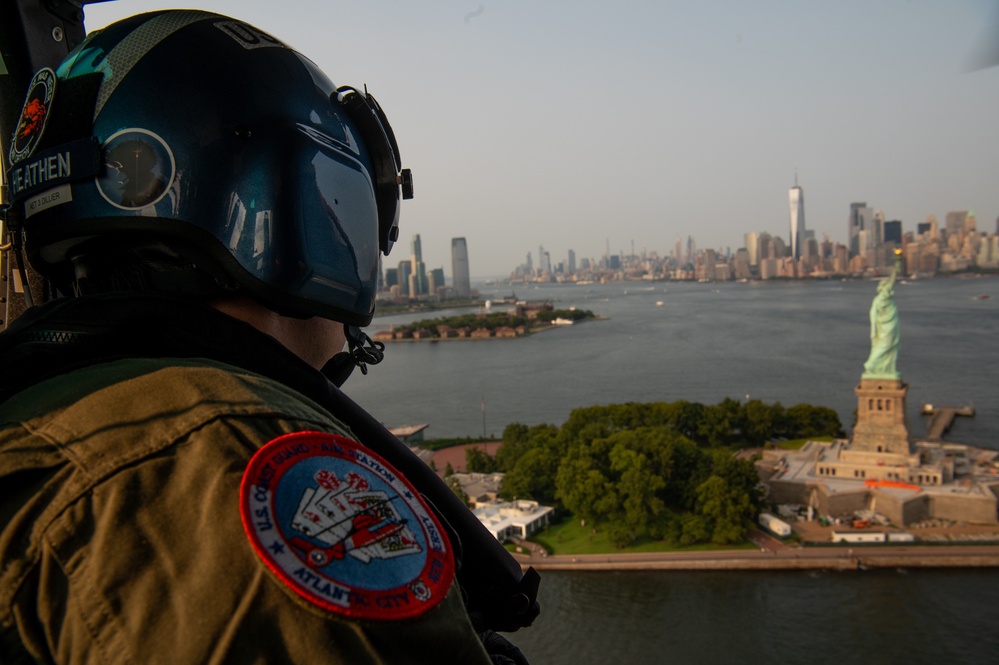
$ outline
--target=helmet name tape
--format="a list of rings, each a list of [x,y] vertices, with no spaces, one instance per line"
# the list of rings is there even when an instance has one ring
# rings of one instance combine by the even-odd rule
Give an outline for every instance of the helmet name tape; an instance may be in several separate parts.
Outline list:
[[[41,191],[70,181],[96,175],[99,169],[98,150],[94,139],[84,139],[43,152],[20,164],[11,169],[8,180],[10,188],[11,200],[18,201],[25,199]]]
[[[254,27],[234,20],[214,22],[216,27],[229,36],[244,48],[249,50],[268,47],[278,47],[285,48],[284,44],[272,36]]]

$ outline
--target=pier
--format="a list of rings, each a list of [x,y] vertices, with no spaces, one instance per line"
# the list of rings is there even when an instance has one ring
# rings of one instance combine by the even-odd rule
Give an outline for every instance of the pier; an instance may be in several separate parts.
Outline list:
[[[975,415],[975,410],[973,406],[955,407],[946,406],[944,407],[936,407],[931,404],[923,404],[921,408],[921,413],[931,417],[928,429],[927,439],[932,440],[941,440],[943,436],[951,427],[955,419],[958,415],[971,417]]]

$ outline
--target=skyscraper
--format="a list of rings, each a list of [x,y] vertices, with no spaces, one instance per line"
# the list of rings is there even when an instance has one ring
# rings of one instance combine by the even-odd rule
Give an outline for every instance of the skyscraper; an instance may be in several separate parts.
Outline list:
[[[899,220],[890,220],[883,223],[883,241],[886,243],[893,243],[897,246],[902,246],[902,222]]]
[[[428,293],[429,289],[425,266],[422,260],[422,248],[421,239],[419,234],[414,234],[411,244],[411,249],[410,296],[424,295]]]
[[[804,197],[802,188],[797,184],[797,174],[795,177],[795,185],[789,191],[790,225],[790,245],[792,257],[796,260],[800,259],[803,254],[803,246],[806,238],[805,229]]]
[[[452,265],[453,287],[458,298],[470,298],[471,294],[469,262],[466,239],[462,237],[452,239]]]
[[[746,232],[744,236],[745,249],[747,250],[748,254],[749,265],[754,266],[758,265],[759,257],[760,234],[756,232]]]
[[[410,276],[412,272],[412,261],[402,261],[398,264],[397,273],[397,278],[401,294],[409,296],[413,295],[410,290]]]
[[[868,248],[866,244],[861,244],[860,239],[860,235],[862,231],[870,231],[873,224],[873,211],[865,202],[850,203],[850,214],[848,226],[849,253],[851,257],[856,255],[865,253]],[[865,238],[872,236],[869,232]]]
[[[422,246],[421,239],[419,234],[415,234],[411,242],[411,258],[414,263],[422,261]]]
[[[543,246],[539,246],[539,265],[538,269],[539,275],[552,275],[551,265],[550,254]]]

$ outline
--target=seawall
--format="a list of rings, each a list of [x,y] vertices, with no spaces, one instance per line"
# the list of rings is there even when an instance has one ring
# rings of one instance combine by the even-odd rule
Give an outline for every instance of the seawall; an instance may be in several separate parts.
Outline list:
[[[552,570],[811,570],[815,569],[838,570],[859,570],[881,568],[942,568],[999,567],[999,546],[948,546],[865,547],[807,548],[772,552],[736,550],[683,553],[639,554],[616,554],[537,557],[516,556],[523,567],[533,566],[537,571]]]

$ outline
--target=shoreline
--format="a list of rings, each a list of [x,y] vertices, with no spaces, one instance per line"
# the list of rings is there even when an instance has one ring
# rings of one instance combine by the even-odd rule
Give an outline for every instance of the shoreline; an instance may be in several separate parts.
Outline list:
[[[950,544],[946,545],[914,545],[790,548],[779,550],[728,550],[626,554],[553,555],[548,556],[513,554],[523,568],[532,567],[539,571],[550,570],[574,571],[585,570],[619,571],[624,570],[814,570],[862,570],[880,568],[954,568],[999,567],[999,545],[981,545]]]

